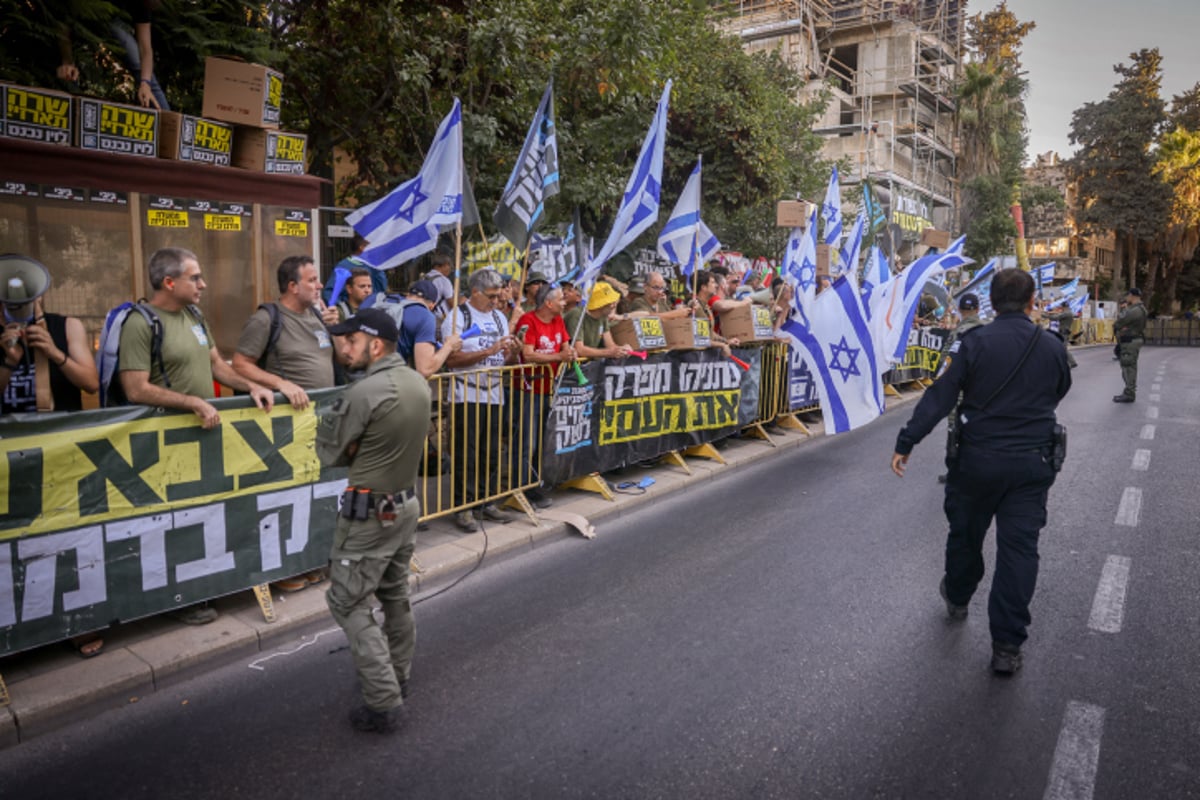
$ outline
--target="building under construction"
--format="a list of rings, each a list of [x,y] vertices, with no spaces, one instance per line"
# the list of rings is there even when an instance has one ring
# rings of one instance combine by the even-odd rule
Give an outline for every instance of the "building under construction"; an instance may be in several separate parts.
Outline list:
[[[825,137],[824,156],[850,164],[841,174],[843,190],[869,179],[874,193],[887,212],[895,248],[918,239],[922,229],[931,225],[945,231],[954,228],[957,187],[955,177],[955,107],[953,87],[962,64],[966,0],[743,0],[727,4],[730,14],[722,26],[741,38],[747,51],[775,50],[793,68],[809,79],[809,93],[828,85],[834,95],[815,131]]]

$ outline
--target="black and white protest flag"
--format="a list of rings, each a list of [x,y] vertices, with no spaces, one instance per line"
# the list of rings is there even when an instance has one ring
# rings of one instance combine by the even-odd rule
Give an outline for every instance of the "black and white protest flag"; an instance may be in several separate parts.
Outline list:
[[[492,218],[501,233],[521,251],[526,248],[530,234],[543,215],[545,200],[559,192],[559,181],[557,144],[553,105],[553,81],[548,85],[530,127],[522,149]]]

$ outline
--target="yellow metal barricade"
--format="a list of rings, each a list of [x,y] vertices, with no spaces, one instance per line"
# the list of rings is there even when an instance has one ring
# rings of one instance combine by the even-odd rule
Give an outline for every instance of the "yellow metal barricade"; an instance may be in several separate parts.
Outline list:
[[[540,414],[534,413],[538,399],[522,388],[524,367],[520,365],[437,373],[429,379],[432,399],[431,426],[422,463],[419,493],[423,521],[487,503],[499,501],[536,486],[541,469],[541,440],[547,403]],[[534,435],[529,437],[526,430],[531,424]]]

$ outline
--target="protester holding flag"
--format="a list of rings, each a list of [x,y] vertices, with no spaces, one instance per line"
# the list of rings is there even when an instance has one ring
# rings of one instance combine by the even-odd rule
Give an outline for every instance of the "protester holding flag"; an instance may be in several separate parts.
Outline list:
[[[1048,493],[1065,456],[1065,432],[1056,424],[1055,409],[1072,385],[1063,345],[1031,322],[1035,293],[1034,279],[1023,270],[1003,270],[992,279],[991,302],[998,317],[957,342],[951,347],[949,367],[923,395],[910,420],[899,433],[891,463],[893,471],[902,478],[912,450],[956,404],[962,394],[958,456],[950,462],[944,505],[950,528],[945,550],[945,574],[939,587],[951,620],[965,620],[970,600],[984,575],[983,542],[993,518],[997,525],[997,560],[988,606],[991,637],[993,641],[991,668],[996,674],[1010,675],[1020,668],[1038,569],[1038,536],[1045,523]]]
[[[620,297],[616,290],[606,283],[598,283],[589,298],[586,310],[580,307],[567,311],[563,317],[567,330],[573,333],[572,343],[581,358],[621,358],[629,355],[632,349],[627,345],[618,345],[614,342],[610,328],[610,323]]]

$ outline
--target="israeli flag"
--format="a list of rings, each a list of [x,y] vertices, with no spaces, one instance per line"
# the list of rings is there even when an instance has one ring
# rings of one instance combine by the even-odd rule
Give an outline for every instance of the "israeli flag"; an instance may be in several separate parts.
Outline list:
[[[1077,277],[1057,288],[1060,296],[1061,297],[1071,297],[1077,292],[1079,284],[1079,277]]]
[[[843,276],[815,298],[809,308],[806,321],[797,311],[780,327],[801,353],[817,383],[826,434],[834,434],[853,430],[877,418],[883,412],[883,387],[869,328],[855,284]]]
[[[860,213],[857,217],[853,228],[841,252],[841,272],[856,276],[866,222],[865,216]]]
[[[1078,315],[1082,312],[1088,301],[1089,296],[1085,292],[1069,299],[1069,307],[1073,313]]]
[[[821,212],[824,233],[823,243],[831,247],[831,259],[836,259],[840,248],[840,243],[843,232],[840,188],[837,167],[833,166]]]
[[[998,260],[994,257],[979,270],[974,274],[968,284],[954,294],[957,297],[965,293],[972,292],[981,295],[990,284],[991,278],[997,268]]]
[[[781,273],[784,278],[794,289],[793,302],[794,308],[802,312],[810,305],[815,295],[816,278],[817,208],[813,206],[806,228],[793,228],[789,237],[782,263]]]
[[[596,255],[591,259],[580,281],[584,287],[593,283],[608,260],[634,240],[657,220],[660,206],[661,184],[668,106],[672,81],[668,80],[661,96],[652,125],[643,143],[633,172],[630,177],[612,229],[607,240]]]
[[[871,299],[874,292],[880,289],[891,280],[892,276],[886,257],[878,246],[873,245],[869,250],[863,272],[863,277],[860,287],[860,295],[863,300],[865,313],[870,321],[872,310]]]
[[[1031,268],[1031,273],[1035,280],[1040,295],[1042,287],[1054,279],[1055,271],[1055,263],[1051,262],[1046,264]]]
[[[370,243],[361,256],[363,260],[379,269],[393,268],[435,248],[440,230],[461,221],[463,204],[462,141],[461,106],[457,97],[450,112],[442,121],[421,169],[416,177],[402,184],[380,199],[351,213],[345,220]]]
[[[720,249],[721,244],[700,218],[701,184],[702,162],[699,158],[667,222],[659,236],[657,250],[660,256],[675,264],[680,264],[683,275],[690,276],[698,263],[702,265]]]
[[[882,366],[902,362],[907,348],[908,334],[926,282],[940,280],[946,269],[963,266],[973,262],[961,254],[948,250],[944,253],[931,253],[919,258],[890,280],[881,288],[872,293],[870,319],[877,361]]]

